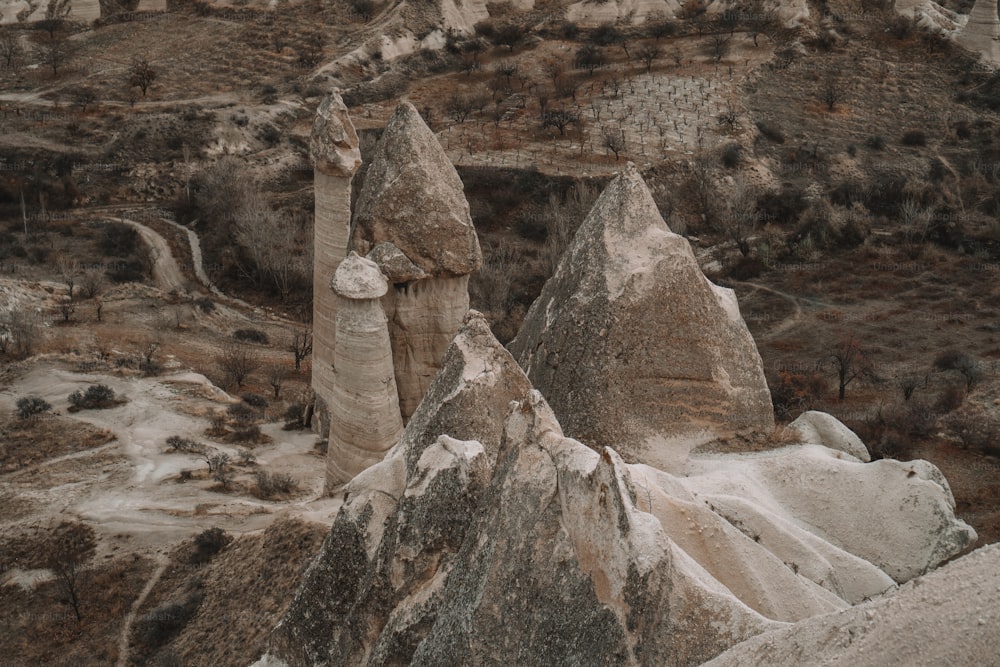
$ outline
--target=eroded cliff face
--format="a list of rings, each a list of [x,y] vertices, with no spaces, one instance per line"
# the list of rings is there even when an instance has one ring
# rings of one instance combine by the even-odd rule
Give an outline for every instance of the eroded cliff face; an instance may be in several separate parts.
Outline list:
[[[399,401],[404,421],[414,413],[441,364],[444,353],[469,308],[468,275],[479,268],[483,259],[459,176],[434,135],[411,104],[403,103],[395,110],[377,147],[354,213],[351,247],[360,254],[367,254],[379,264],[394,286],[383,302],[389,320]]]
[[[526,316],[520,333],[508,346],[535,386],[548,400],[568,435],[597,449],[610,444],[629,462],[643,462],[665,470],[678,469],[694,446],[717,439],[770,433],[774,427],[772,406],[760,358],[731,291],[711,284],[702,273],[686,239],[669,231],[638,171],[631,164],[606,188],[581,226],[555,272]]]
[[[351,178],[362,162],[357,135],[339,93],[335,91],[324,99],[317,111],[310,142],[310,150],[314,167],[315,220],[314,224],[313,321],[312,384],[316,396],[317,431],[325,436],[329,428],[329,405],[334,389],[333,367],[336,330],[337,296],[329,289],[329,283],[341,261],[346,258],[351,215]]]
[[[395,449],[345,486],[345,503],[259,665],[489,664],[499,661],[527,665],[626,664],[635,665],[697,665],[754,636],[857,604],[929,569],[976,537],[953,513],[954,503],[941,474],[927,462],[865,462],[849,453],[817,444],[798,444],[767,452],[693,455],[683,476],[624,461],[611,446],[596,450],[565,436],[553,411],[506,350],[493,337],[483,317],[472,312],[450,346],[444,364]]]

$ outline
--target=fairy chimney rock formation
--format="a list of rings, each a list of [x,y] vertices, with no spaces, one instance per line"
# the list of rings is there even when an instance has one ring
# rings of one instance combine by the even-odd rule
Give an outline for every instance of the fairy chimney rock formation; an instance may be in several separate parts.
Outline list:
[[[383,458],[385,452],[398,442],[403,431],[393,370],[387,323],[379,300],[388,291],[388,283],[374,262],[352,253],[338,267],[329,286],[337,296],[336,335],[333,363],[333,389],[329,406],[331,423],[327,460],[326,488],[328,492],[352,479],[356,475]]]
[[[1000,65],[1000,20],[998,9],[997,0],[976,0],[965,25],[956,37],[957,43],[963,47],[979,54],[982,61],[995,67]]]
[[[438,141],[412,105],[405,102],[398,105],[377,146],[357,202],[352,225],[351,248],[362,255],[370,254],[394,284],[383,303],[389,322],[395,370],[403,418],[412,416],[441,364],[442,357],[468,310],[468,276],[482,264],[482,254],[459,176]]]
[[[331,665],[472,665],[508,662],[513,646],[521,665],[700,665],[746,639],[814,618],[818,623],[923,574],[976,539],[975,532],[954,516],[954,500],[938,470],[925,461],[868,463],[821,445],[799,444],[773,451],[699,455],[689,475],[673,475],[646,465],[626,463],[612,445],[595,450],[564,435],[555,415],[481,317],[473,312],[456,335],[425,398],[386,458],[353,479],[328,535],[256,667]]]
[[[528,312],[518,336],[509,346],[536,388],[545,396],[568,435],[596,449],[613,445],[628,462],[643,462],[668,471],[685,461],[692,448],[713,440],[774,431],[773,411],[760,357],[731,291],[712,284],[702,273],[686,239],[669,231],[636,167],[630,163],[606,188],[583,223],[554,274]]]
[[[315,222],[314,228],[313,332],[312,386],[317,398],[318,428],[320,433],[326,433],[329,423],[329,402],[333,392],[333,363],[336,329],[336,296],[329,288],[329,281],[346,255],[351,217],[351,180],[361,161],[358,138],[339,92],[335,90],[319,104],[310,141],[310,150],[314,167]]]

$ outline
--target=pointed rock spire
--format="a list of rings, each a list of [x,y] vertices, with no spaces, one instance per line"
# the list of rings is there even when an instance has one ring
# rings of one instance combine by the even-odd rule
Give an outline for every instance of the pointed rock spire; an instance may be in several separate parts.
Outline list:
[[[335,344],[337,296],[329,289],[329,281],[346,255],[351,217],[351,180],[361,161],[358,138],[339,93],[336,89],[323,100],[318,108],[310,141],[310,148],[314,169],[315,220],[314,229],[312,386],[316,396],[317,431],[325,435],[329,429],[329,404],[333,390],[333,357]]]
[[[772,407],[760,357],[730,292],[713,285],[703,275],[686,239],[669,231],[636,167],[631,164],[607,186],[580,228],[555,273],[529,311],[519,334],[509,347],[534,384],[547,398],[567,434],[595,448],[614,446],[629,462],[644,462],[667,470],[685,460],[691,448],[714,439],[774,430]]]
[[[403,101],[397,108],[386,127],[376,149],[357,203],[353,223],[352,248],[363,255],[381,242],[390,241],[422,270],[433,276],[455,276],[468,274],[479,268],[483,259],[460,178],[437,139],[411,104]]]
[[[403,420],[412,416],[441,365],[443,355],[469,308],[468,274],[480,267],[483,258],[459,177],[438,141],[412,105],[404,102],[397,107],[379,142],[364,181],[354,215],[351,248],[376,260],[395,287],[382,302],[389,320],[395,370]]]

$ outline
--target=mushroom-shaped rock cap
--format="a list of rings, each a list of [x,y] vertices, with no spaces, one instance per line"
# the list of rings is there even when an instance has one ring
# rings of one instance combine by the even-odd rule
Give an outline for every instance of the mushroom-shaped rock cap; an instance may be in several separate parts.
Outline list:
[[[331,94],[325,97],[318,108],[310,140],[310,150],[314,166],[318,170],[333,176],[351,177],[361,164],[361,157],[358,138],[338,89],[334,89]]]
[[[367,258],[377,263],[383,274],[393,283],[403,283],[423,279],[428,275],[416,265],[398,248],[390,242],[378,243],[367,255]]]
[[[423,271],[433,276],[456,276],[470,273],[481,267],[482,255],[460,178],[437,139],[411,104],[404,102],[397,107],[377,146],[356,206],[350,247],[361,254],[367,254],[374,246],[387,241],[392,243]]]
[[[388,292],[388,282],[376,263],[352,252],[341,263],[335,273],[331,283],[331,288],[341,297],[355,300],[378,299]]]

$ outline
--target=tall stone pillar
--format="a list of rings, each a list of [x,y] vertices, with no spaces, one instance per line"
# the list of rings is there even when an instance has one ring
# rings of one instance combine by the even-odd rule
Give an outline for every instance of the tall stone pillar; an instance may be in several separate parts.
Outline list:
[[[361,164],[361,158],[357,135],[338,91],[334,90],[320,105],[317,112],[310,141],[310,148],[314,169],[315,216],[314,233],[312,385],[316,398],[316,417],[314,428],[325,434],[329,427],[329,404],[333,391],[333,360],[336,330],[336,297],[329,288],[329,281],[346,255],[351,217],[351,179]]]
[[[967,23],[961,30],[956,38],[956,42],[960,45],[979,54],[983,62],[995,67],[1000,66],[1000,24],[997,0],[977,0],[970,12]]]
[[[363,255],[370,254],[394,285],[383,302],[388,318],[401,411],[405,421],[413,414],[441,366],[445,350],[460,327],[469,308],[468,285],[469,274],[481,267],[482,255],[461,180],[439,142],[412,105],[404,102],[397,107],[377,146],[355,209],[351,249]]]
[[[403,428],[394,373],[387,321],[380,300],[389,289],[389,284],[375,263],[352,252],[339,266],[329,286],[337,299],[336,338],[334,353],[333,390],[329,406],[331,423],[327,458],[326,491],[330,492],[382,458],[386,451],[399,442]]]

